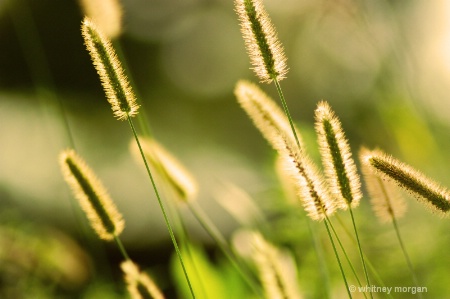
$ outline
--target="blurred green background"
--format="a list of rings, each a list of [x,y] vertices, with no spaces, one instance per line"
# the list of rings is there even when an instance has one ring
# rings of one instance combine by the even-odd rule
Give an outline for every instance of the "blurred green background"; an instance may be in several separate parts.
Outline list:
[[[0,205],[2,225],[23,231],[22,223],[35,228],[56,229],[76,240],[92,261],[86,263],[87,271],[111,283],[111,278],[98,274],[106,266],[114,273],[119,271],[108,261],[120,261],[120,256],[114,246],[97,242],[86,244],[90,230],[61,177],[57,161],[58,152],[71,145],[62,116],[66,115],[77,150],[95,170],[104,183],[126,219],[123,241],[130,252],[142,264],[158,273],[165,288],[171,291],[166,265],[172,249],[166,228],[144,171],[131,157],[128,150],[132,135],[126,123],[114,119],[80,34],[83,13],[78,1],[34,0],[0,0]],[[289,69],[287,77],[281,84],[293,117],[301,129],[311,155],[318,160],[313,121],[317,101],[327,100],[340,118],[355,156],[361,146],[378,147],[421,170],[446,186],[450,186],[450,4],[445,0],[427,1],[359,1],[265,0],[265,4],[285,48]],[[147,115],[154,136],[182,161],[198,180],[200,188],[199,203],[227,236],[239,225],[216,201],[230,183],[242,188],[253,197],[257,206],[270,214],[272,198],[282,194],[273,167],[275,155],[237,103],[233,94],[234,85],[240,79],[257,80],[250,68],[232,0],[123,0],[123,33],[114,42],[138,97]],[[449,256],[444,249],[449,247],[448,221],[426,211],[414,199],[408,198],[409,210],[400,225],[423,286],[428,286],[428,298],[445,298],[450,292],[447,285]],[[386,265],[385,276],[390,285],[409,285],[401,260],[391,227],[378,225],[365,198],[356,214],[369,255]],[[181,206],[189,229],[197,242],[206,244],[210,252],[215,252],[214,245],[189,213]],[[286,239],[304,228],[286,224]],[[260,85],[266,92],[277,99],[274,85]],[[104,252],[108,252],[102,263],[91,262]],[[85,289],[90,277],[74,289]],[[42,234],[31,230],[30,235]],[[400,294],[398,298],[411,298]]]

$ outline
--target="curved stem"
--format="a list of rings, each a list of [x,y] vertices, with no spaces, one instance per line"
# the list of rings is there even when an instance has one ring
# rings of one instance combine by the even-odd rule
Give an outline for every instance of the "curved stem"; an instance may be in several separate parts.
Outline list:
[[[351,206],[349,206],[349,209],[351,217],[354,230],[358,246],[360,256],[364,271],[367,284],[368,285],[370,286],[370,282],[368,274],[364,257],[360,243],[359,236],[357,231],[355,222],[354,217]],[[369,292],[371,298],[373,299],[373,295],[372,292]]]
[[[138,146],[148,174],[160,207],[167,227],[173,244],[175,249],[184,273],[187,282],[191,293],[192,297],[195,298],[195,296],[185,265],[183,261],[182,256],[175,238],[173,230],[164,207],[163,203],[161,199],[153,177],[142,149],[142,147],[131,119],[128,115],[127,119],[129,123]]]
[[[129,256],[126,251],[124,246],[123,245],[123,244],[119,238],[115,233],[114,235],[114,239],[119,249],[125,260],[130,260]]]
[[[341,263],[336,247],[334,242],[328,225],[327,222],[329,222],[328,216],[326,216],[326,218],[324,221],[325,226],[334,251],[340,270],[342,276],[344,281],[349,298],[352,298],[347,280]]]

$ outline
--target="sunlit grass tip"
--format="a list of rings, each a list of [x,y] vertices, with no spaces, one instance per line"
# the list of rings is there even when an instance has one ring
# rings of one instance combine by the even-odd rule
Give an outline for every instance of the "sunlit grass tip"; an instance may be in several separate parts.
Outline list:
[[[381,223],[392,222],[394,218],[399,219],[405,214],[407,206],[405,201],[398,187],[392,182],[387,181],[383,179],[378,175],[372,171],[366,163],[361,163],[361,168],[366,186],[367,191],[369,195],[372,208],[375,214]],[[361,162],[370,152],[367,148],[363,147],[359,152]]]
[[[357,206],[362,196],[360,179],[352,156],[349,144],[342,127],[341,123],[327,102],[323,101],[319,103],[315,112],[316,122],[315,126],[318,137],[318,142],[326,177],[329,184],[331,193],[337,200],[338,207],[345,210],[350,206],[353,208]]]
[[[326,187],[320,174],[314,164],[311,162],[306,153],[302,144],[300,149],[297,145],[287,118],[276,104],[262,91],[257,86],[246,81],[239,81],[235,90],[235,94],[239,103],[266,139],[279,154],[285,162],[285,168],[287,172],[292,179],[305,209],[310,217],[315,220],[322,220],[335,211],[335,206],[329,195]]]
[[[236,85],[234,92],[239,103],[269,143],[276,149],[279,147],[279,143],[280,131],[295,144],[295,141],[288,119],[280,107],[265,93],[256,85],[250,82],[241,79]],[[300,144],[302,144],[301,137],[297,128],[296,131]]]
[[[120,120],[124,120],[137,114],[139,106],[136,102],[135,96],[129,83],[119,60],[109,40],[98,28],[94,22],[87,17],[85,17],[82,23],[82,33],[85,43],[87,49],[90,54],[93,64],[96,69],[107,97],[108,102],[111,104],[114,115]]]
[[[75,196],[78,200],[82,209],[86,214],[94,230],[102,240],[111,240],[122,232],[124,228],[124,220],[109,195],[106,189],[101,182],[96,176],[92,170],[80,156],[74,150],[68,149],[60,152],[59,160],[62,173],[65,180],[72,190]]]
[[[277,34],[265,9],[261,0],[235,0],[235,9],[240,20],[241,30],[250,59],[256,74],[262,82],[269,83],[275,80],[279,81],[286,77],[287,71],[286,59],[282,45],[278,39]]]
[[[108,38],[112,39],[120,35],[122,30],[122,9],[119,0],[79,0],[82,9],[85,15],[89,17]]]
[[[398,160],[391,156],[386,154],[381,151],[371,151],[364,155],[361,159],[368,167],[378,175],[385,179],[392,181],[430,208],[443,216],[448,216],[448,212],[450,211],[450,193],[448,189],[443,187],[439,184],[412,167]]]
[[[148,298],[157,299],[165,299],[162,293],[158,287],[148,275],[143,272],[141,272],[136,264],[130,260],[128,260],[121,263],[121,268],[124,273],[124,278],[127,284],[127,288],[130,294],[132,299],[144,299]]]
[[[169,186],[175,193],[178,199],[184,202],[187,202],[196,199],[198,194],[198,184],[194,177],[185,167],[180,161],[158,142],[154,139],[145,137],[140,137],[141,145],[142,149],[147,160],[154,170],[157,175],[161,178],[162,182]],[[137,160],[141,159],[139,149],[136,143],[132,141],[130,144],[130,148]]]
[[[298,289],[296,266],[292,257],[286,254],[264,239],[264,238],[259,232],[253,232],[250,234],[251,238],[251,255],[258,270],[261,281],[267,298],[280,298],[298,299],[302,298]]]

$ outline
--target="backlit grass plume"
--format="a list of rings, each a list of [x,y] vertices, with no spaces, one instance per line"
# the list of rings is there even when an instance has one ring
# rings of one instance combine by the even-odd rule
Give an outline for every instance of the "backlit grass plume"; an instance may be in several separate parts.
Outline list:
[[[124,227],[124,221],[121,214],[118,212],[117,208],[111,199],[106,189],[91,169],[79,155],[73,150],[69,149],[61,152],[59,159],[61,170],[65,180],[72,190],[75,196],[78,200],[82,209],[86,214],[94,230],[102,240],[112,240],[121,233]]]
[[[264,7],[261,0],[235,0],[235,8],[239,18],[242,32],[248,54],[249,54],[253,68],[257,76],[262,82],[269,83],[275,80],[279,81],[283,79],[287,73],[286,59],[284,53],[283,47],[279,41],[276,32]]]
[[[316,122],[315,126],[318,137],[319,147],[327,180],[330,186],[330,190],[337,200],[340,209],[346,209],[351,205],[353,208],[357,206],[362,196],[360,189],[360,180],[351,153],[349,145],[339,120],[334,113],[328,103],[323,101],[319,103],[315,112]]]
[[[108,101],[111,105],[115,116],[120,120],[124,120],[137,114],[139,107],[136,102],[135,96],[127,79],[111,43],[92,21],[86,16],[82,23],[82,34],[88,51],[95,67],[100,77]]]
[[[450,210],[450,191],[440,185],[412,167],[380,151],[370,151],[362,157],[362,161],[373,171],[378,175],[385,179],[392,181],[438,213],[446,216]]]
[[[156,299],[165,299],[162,293],[157,286],[148,275],[140,271],[137,265],[130,260],[128,260],[121,263],[121,268],[124,273],[124,277],[127,284],[127,287],[132,299],[145,299],[149,298]]]
[[[267,241],[258,233],[255,232],[251,234],[251,255],[258,270],[261,281],[265,292],[266,298],[271,299],[300,299],[301,297],[297,285],[296,269],[292,259],[288,256],[283,255],[281,251]]]
[[[397,219],[403,216],[406,210],[406,204],[397,187],[391,182],[384,180],[373,172],[366,163],[361,163],[362,171],[373,210],[380,222],[384,223],[393,221],[394,217]],[[361,162],[366,155],[370,153],[369,149],[363,148],[360,151]]]
[[[80,3],[85,15],[89,17],[108,38],[112,39],[120,35],[122,26],[122,9],[119,0],[79,0]]]
[[[197,182],[188,170],[169,152],[159,143],[155,140],[150,138],[140,137],[142,149],[147,160],[163,181],[166,184],[173,190],[179,199],[186,202],[195,199],[198,193],[198,189]],[[139,149],[135,142],[129,143],[136,160],[140,158]]]
[[[292,133],[288,120],[275,103],[256,86],[245,81],[239,81],[236,87],[235,94],[239,103],[253,121],[256,126],[272,146],[280,155],[285,163],[285,168],[292,178],[301,198],[304,207],[310,217],[315,220],[323,220],[328,215],[334,212],[335,207],[329,196],[320,174],[303,149],[298,147]]]

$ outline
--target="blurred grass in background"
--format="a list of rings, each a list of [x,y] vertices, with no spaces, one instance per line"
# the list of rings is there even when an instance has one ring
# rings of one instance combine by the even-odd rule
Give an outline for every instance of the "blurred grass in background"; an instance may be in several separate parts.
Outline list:
[[[57,228],[83,244],[90,232],[72,199],[59,172],[56,155],[70,144],[60,112],[66,113],[76,146],[104,182],[127,222],[123,238],[131,254],[161,277],[160,285],[170,289],[168,262],[170,242],[155,200],[146,183],[145,172],[133,160],[128,151],[131,135],[127,127],[114,119],[81,37],[80,26],[83,15],[77,1],[35,0],[0,0],[0,210],[5,211],[0,220],[3,228],[22,230],[22,220],[29,226]],[[312,157],[318,158],[313,123],[313,112],[318,100],[327,100],[339,116],[355,154],[361,145],[380,147],[450,187],[450,5],[445,1],[357,1],[265,0],[265,4],[285,48],[290,72],[282,84],[293,117],[299,124]],[[176,155],[199,180],[201,203],[224,233],[229,234],[239,225],[214,199],[221,196],[223,187],[230,182],[246,190],[266,214],[275,231],[282,232],[272,237],[280,244],[294,241],[305,245],[305,251],[296,253],[300,268],[300,280],[312,279],[309,259],[314,259],[303,219],[296,214],[278,219],[276,209],[282,205],[280,186],[273,169],[275,155],[237,104],[232,92],[237,81],[244,78],[254,81],[231,0],[123,0],[124,15],[123,34],[115,43],[120,43],[126,70],[147,113],[154,135]],[[447,222],[423,210],[422,206],[410,198],[408,213],[399,223],[421,282],[428,287],[429,298],[437,298],[450,291],[446,286],[450,256],[441,250],[450,245]],[[391,226],[379,226],[365,198],[356,212],[361,228],[363,245],[372,259],[385,266],[380,271],[388,285],[409,285],[405,266],[399,258]],[[91,275],[99,277],[97,284],[71,285],[80,293],[102,292],[102,288],[111,289],[111,299],[120,291],[119,271],[105,261],[92,264]],[[186,213],[189,228],[198,242],[205,242],[214,253],[214,246],[190,215]],[[94,258],[102,255],[103,245],[94,243],[91,247],[81,246]],[[119,253],[107,244],[105,260],[119,260]],[[268,85],[262,88],[275,98],[276,90]],[[0,273],[7,273],[4,262],[0,255]],[[112,275],[103,275],[102,267],[112,268]]]

